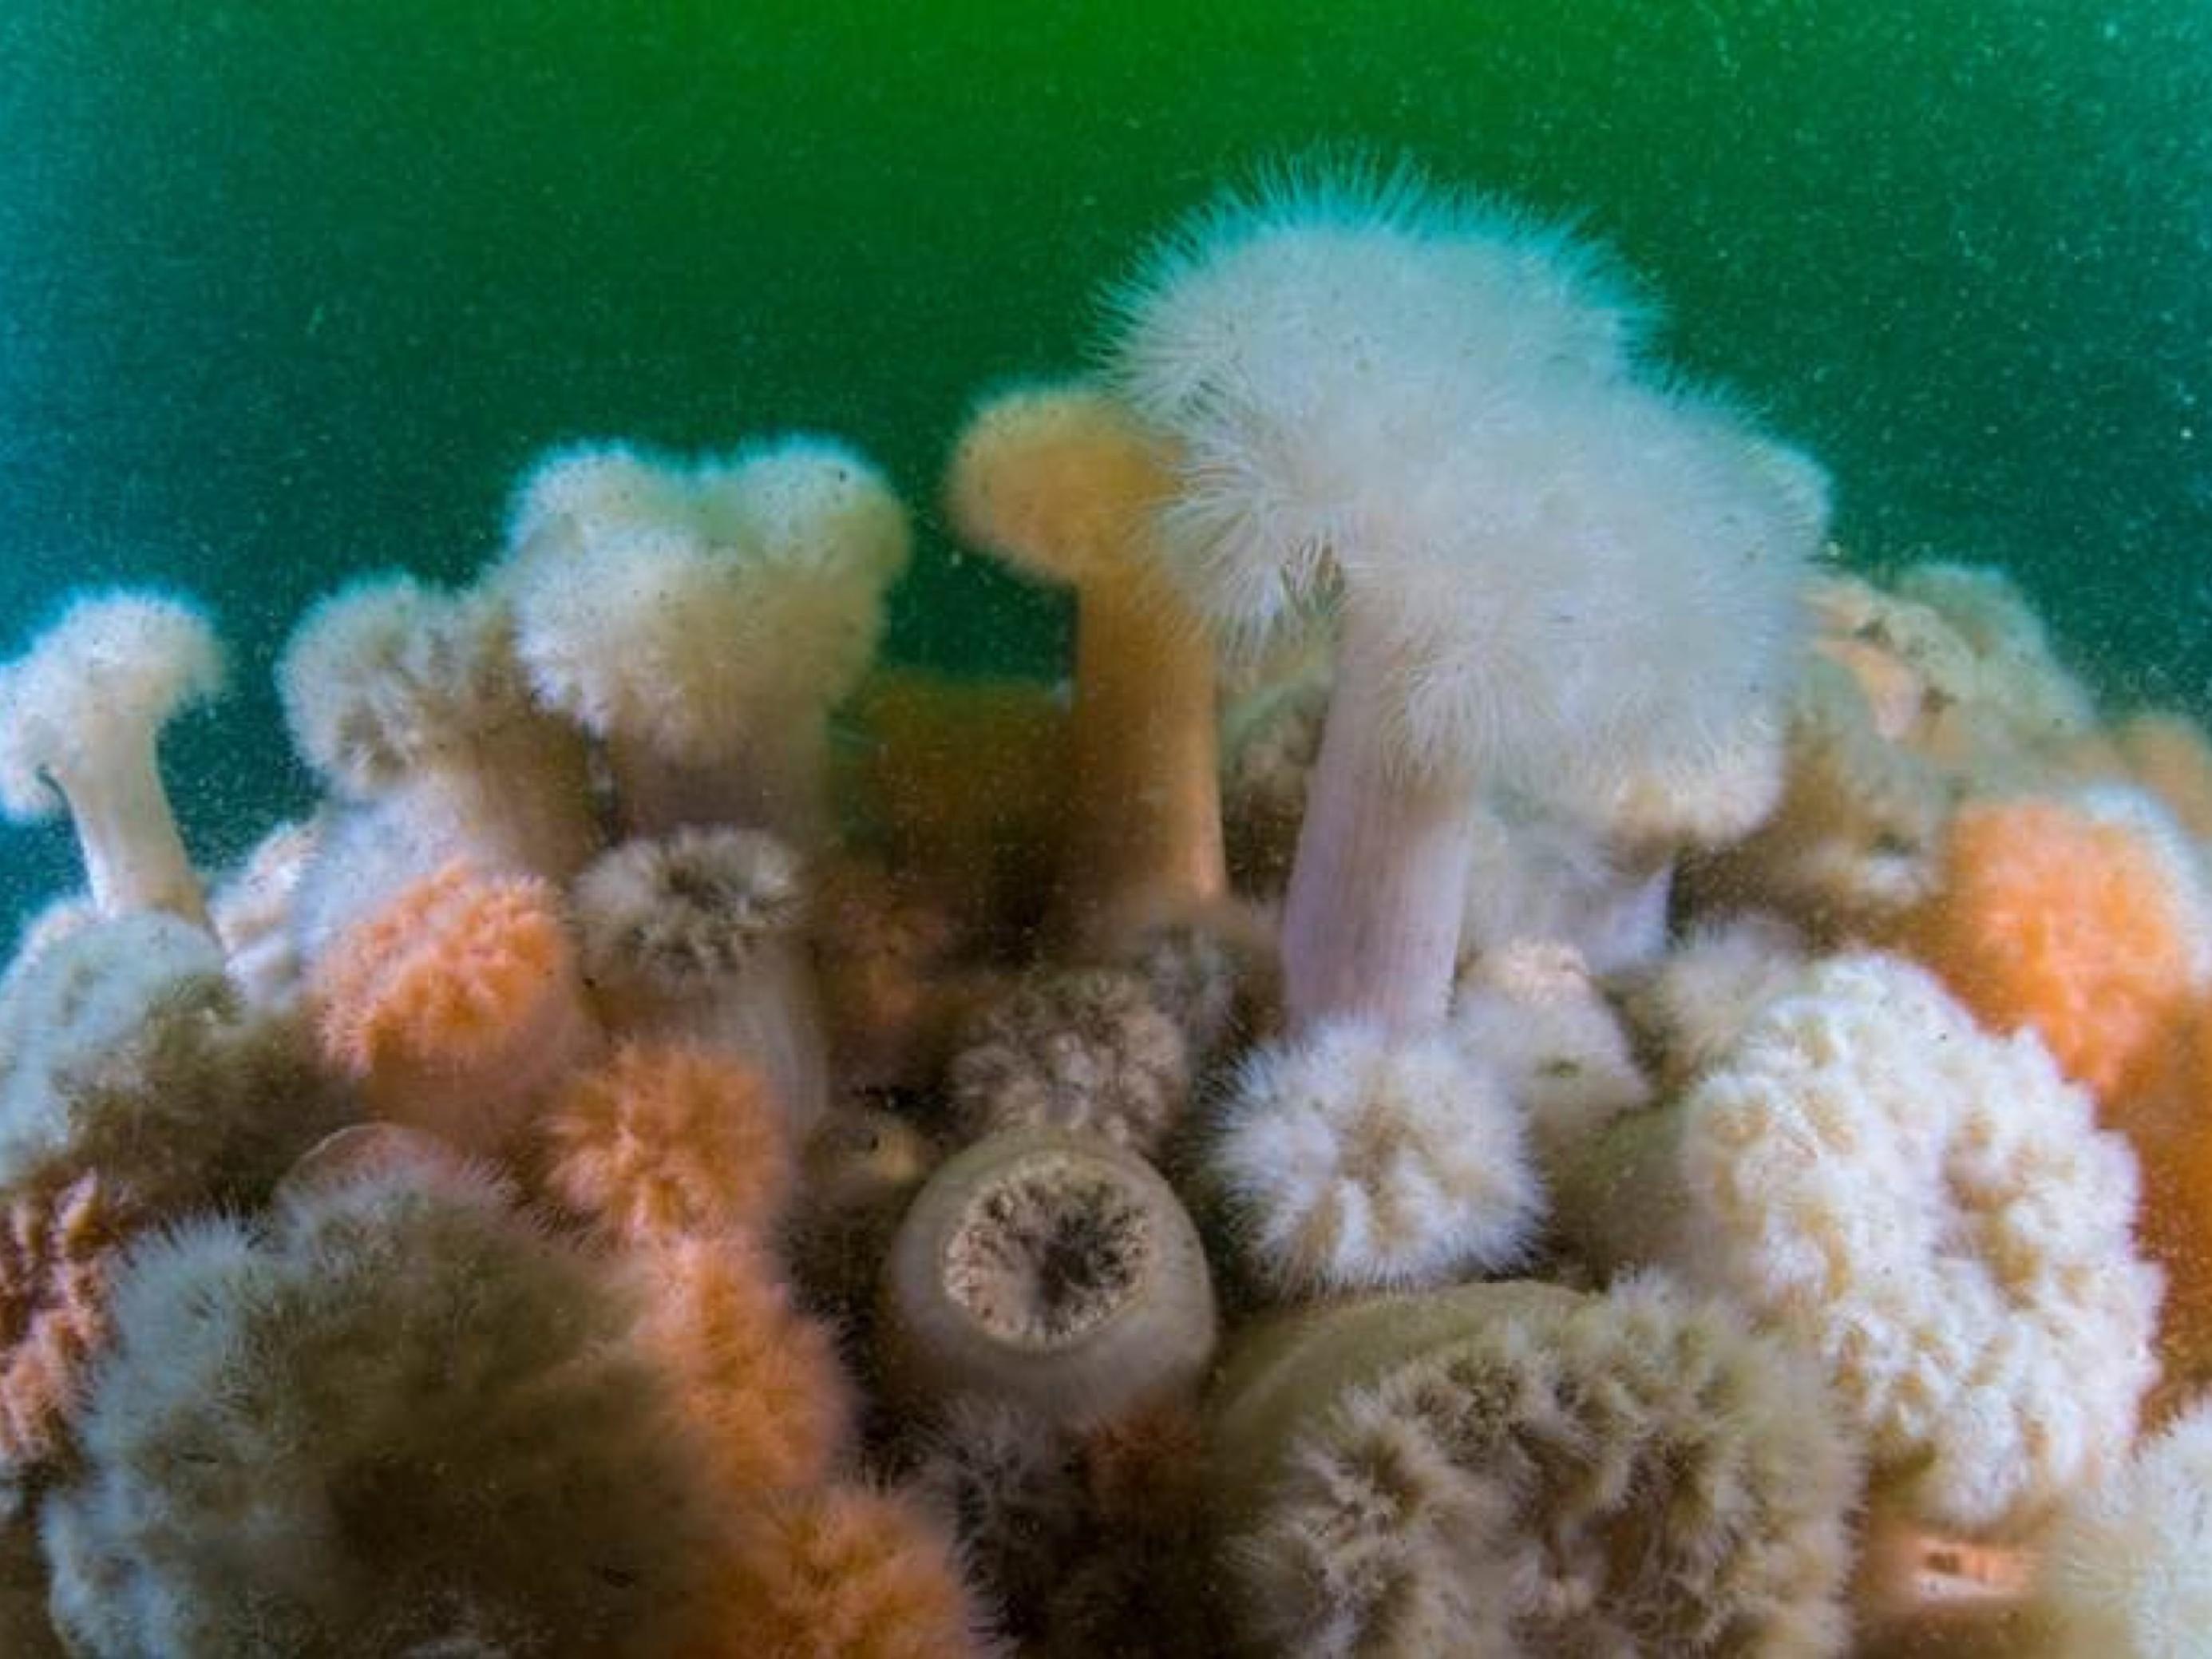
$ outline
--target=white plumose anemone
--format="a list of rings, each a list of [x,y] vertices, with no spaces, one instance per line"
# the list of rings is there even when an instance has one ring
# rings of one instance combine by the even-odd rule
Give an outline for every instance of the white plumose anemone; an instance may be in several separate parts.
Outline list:
[[[483,868],[566,881],[597,850],[599,836],[580,732],[533,704],[515,649],[512,609],[493,592],[447,593],[402,574],[386,573],[356,580],[320,600],[297,624],[278,664],[276,684],[295,747],[333,795],[332,830],[308,860],[295,942],[312,956],[410,881],[458,857]]]
[[[2095,1659],[2124,1653],[2146,1659],[2179,1659],[2203,1653],[2212,1626],[2212,1402],[2201,1401],[2137,1448],[2131,1460],[2096,1483],[2071,1495],[2044,1542],[2044,1564],[2032,1602],[2036,1619],[2034,1652],[2049,1659]]]
[[[1671,1106],[1626,1119],[1558,1182],[1561,1226],[1605,1268],[1654,1262],[1734,1299],[1824,1365],[1845,1417],[1866,1437],[1873,1475],[1915,1521],[1969,1531],[2029,1524],[2130,1437],[2157,1366],[2152,1346],[2161,1283],[2131,1238],[2139,1176],[2125,1141],[2098,1127],[2091,1097],[2065,1078],[2033,1033],[1989,1034],[1926,972],[1900,958],[1861,951],[1820,961],[1752,1015],[1727,1053]]]
[[[1411,476],[1452,450],[1472,421],[1496,406],[1516,377],[1557,370],[1611,380],[1624,373],[1644,330],[1645,313],[1591,247],[1560,230],[1474,198],[1447,198],[1404,173],[1375,183],[1297,179],[1280,190],[1224,198],[1169,240],[1115,300],[1115,385],[1140,416],[1182,442],[1183,493],[1167,516],[1182,580],[1233,643],[1256,647],[1307,612],[1334,567],[1373,540],[1376,518],[1447,507],[1441,479]]]
[[[605,745],[627,825],[650,834],[694,823],[768,828],[811,845],[828,831],[828,715],[872,659],[883,627],[883,597],[911,551],[906,512],[884,477],[855,452],[828,440],[794,436],[685,467],[617,447],[558,451],[524,485],[511,518],[512,555],[495,580],[515,607],[518,650],[538,697],[589,729]]]
[[[1526,1115],[1499,1077],[1448,1035],[1398,1038],[1368,1021],[1328,1022],[1297,1037],[1254,1049],[1241,1068],[1224,1109],[1210,1161],[1237,1215],[1242,1249],[1252,1274],[1268,1291],[1285,1297],[1440,1285],[1506,1266],[1525,1253],[1544,1212],[1541,1186],[1527,1142]]]
[[[1703,779],[1741,768],[1747,746],[1777,743],[1802,628],[1798,586],[1822,531],[1826,492],[1813,465],[1756,434],[1716,403],[1638,378],[1642,313],[1589,249],[1561,232],[1479,204],[1435,197],[1401,175],[1377,184],[1306,182],[1205,213],[1123,293],[1113,363],[1119,391],[1176,447],[1179,495],[1163,512],[1164,552],[1196,610],[1230,642],[1255,647],[1318,609],[1340,617],[1335,683],[1285,909],[1285,1004],[1294,1029],[1343,1012],[1416,1030],[1443,1017],[1458,940],[1468,826],[1479,789],[1498,785],[1605,813],[1622,776]]]
[[[118,589],[87,593],[75,600],[22,656],[0,668],[0,811],[16,820],[43,819],[64,805],[74,824],[94,904],[105,915],[160,908],[204,923],[204,893],[181,839],[160,773],[155,749],[161,729],[176,712],[218,696],[225,682],[222,651],[211,623],[195,605],[166,595]]]

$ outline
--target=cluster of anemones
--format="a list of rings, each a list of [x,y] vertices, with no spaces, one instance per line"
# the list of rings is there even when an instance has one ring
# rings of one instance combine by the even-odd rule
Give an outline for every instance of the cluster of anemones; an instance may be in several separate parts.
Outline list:
[[[2177,1652],[2209,1576],[2197,1389],[2212,1366],[2212,1287],[2199,1223],[2212,1173],[2212,758],[2175,716],[2107,725],[2001,578],[1929,565],[1881,586],[1821,564],[1827,490],[1818,467],[1654,362],[1643,307],[1588,246],[1555,229],[1396,177],[1315,179],[1210,210],[1119,292],[1107,372],[988,398],[954,447],[945,499],[964,541],[1073,590],[1078,645],[1067,687],[941,680],[872,665],[908,518],[863,458],[809,438],[688,462],[611,444],[556,451],[516,492],[501,556],[465,592],[384,575],[337,592],[301,621],[276,670],[289,727],[326,800],[207,892],[172,821],[154,756],[160,726],[222,678],[213,630],[173,599],[90,595],[0,677],[0,801],[73,817],[88,887],[39,919],[0,992],[0,1632],[94,1654],[1194,1652],[1816,1654],[1923,1638]]]

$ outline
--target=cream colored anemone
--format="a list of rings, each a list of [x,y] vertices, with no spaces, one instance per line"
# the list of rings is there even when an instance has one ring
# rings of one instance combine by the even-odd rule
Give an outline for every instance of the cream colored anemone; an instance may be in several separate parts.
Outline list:
[[[1332,1659],[1609,1653],[1828,1655],[1842,1650],[1846,1632],[1840,1606],[1856,1468],[1817,1380],[1729,1308],[1653,1278],[1593,1297],[1528,1280],[1353,1303],[1263,1329],[1233,1355],[1209,1406],[1208,1476],[1238,1632],[1255,1650]]]
[[[2033,1600],[2040,1644],[2033,1651],[2056,1659],[2195,1659],[2212,1639],[2212,1401],[2200,1400],[2100,1482],[2071,1496],[2044,1542],[2043,1564]]]
[[[2027,1523],[2129,1440],[2156,1366],[2152,1349],[2160,1280],[2132,1242],[2137,1170],[2124,1140],[2097,1128],[2093,1104],[2032,1035],[1985,1033],[1929,974],[1899,958],[1865,951],[1823,960],[1753,1017],[1729,1054],[1673,1106],[1626,1119],[1559,1182],[1561,1224],[1604,1264],[1660,1263],[1738,1301],[1823,1365],[1848,1419],[1868,1437],[1874,1470],[1922,1521],[1971,1530]]]
[[[1060,969],[1033,973],[968,1020],[948,1072],[948,1093],[956,1123],[968,1139],[1016,1127],[1053,1127],[1096,1134],[1146,1157],[1156,1156],[1188,1105],[1192,1079],[1190,1045],[1183,1029],[1156,1000],[1147,982],[1135,973],[1108,969]]]
[[[212,625],[196,606],[165,595],[117,589],[80,596],[19,658],[0,667],[0,811],[18,822],[42,818],[65,809],[74,825],[93,901],[105,915],[154,908],[204,922],[204,894],[181,839],[160,773],[156,749],[160,731],[175,714],[218,696],[225,680],[222,648]]]
[[[335,795],[356,810],[393,814],[409,820],[415,838],[490,870],[566,881],[592,854],[599,841],[581,736],[574,726],[535,706],[515,649],[512,608],[494,593],[446,593],[402,574],[362,579],[318,602],[295,628],[278,664],[277,684],[294,746]]]

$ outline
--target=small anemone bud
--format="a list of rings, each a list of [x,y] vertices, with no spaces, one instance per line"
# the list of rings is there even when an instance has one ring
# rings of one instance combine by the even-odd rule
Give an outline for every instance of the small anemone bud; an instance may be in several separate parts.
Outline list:
[[[1496,1074],[1446,1034],[1396,1038],[1373,1020],[1334,1020],[1248,1056],[1222,1114],[1210,1161],[1238,1219],[1244,1260],[1263,1287],[1277,1296],[1439,1284],[1509,1264],[1526,1250],[1542,1212],[1542,1190],[1526,1143],[1524,1115]]]
[[[1907,1659],[1908,1656],[1932,1656],[1938,1659],[1995,1659],[2042,1650],[2023,1644],[2022,1611],[2039,1566],[2035,1548],[1929,1528],[1889,1492],[1871,1493],[1858,1520],[1857,1554],[1851,1586],[1856,1652],[1865,1659]],[[2122,1644],[2104,1651],[2134,1654],[2139,1650]]]
[[[1785,780],[1781,801],[1770,818],[1747,839],[1700,865],[1694,886],[1732,906],[1769,906],[1820,937],[1850,936],[1883,923],[1927,896],[1935,881],[1937,848],[1955,790],[1928,759],[1884,735],[1879,711],[1848,670],[1817,654],[1804,665],[1790,709]]]
[[[1194,1386],[1210,1362],[1217,1330],[1212,1290],[1195,1228],[1166,1182],[1135,1155],[1096,1139],[1044,1129],[994,1135],[946,1162],[920,1194],[895,1239],[884,1275],[883,1317],[886,1371],[906,1395],[943,1401],[969,1395],[1011,1400],[1055,1424],[1085,1428]]]
[[[2051,745],[2093,729],[2098,720],[2089,690],[2062,663],[2043,622],[2008,574],[1995,568],[1936,562],[1915,565],[1900,573],[1895,586],[1899,603],[1924,605],[1955,634],[1968,653],[1979,698],[2019,742],[2034,747]]]
[[[1547,805],[1503,796],[1484,801],[1469,823],[1469,868],[1459,950],[1460,962],[1527,945],[1563,945],[1578,951],[1595,974],[1612,974],[1651,958],[1663,951],[1674,873],[1672,850],[1663,837],[1638,846],[1622,839],[1612,825],[1580,821]]]
[[[890,1242],[914,1195],[944,1158],[942,1149],[915,1123],[883,1108],[848,1103],[834,1109],[811,1137],[802,1156],[801,1200],[787,1239],[793,1272],[811,1303],[836,1309],[848,1323],[863,1323]]]
[[[835,1113],[809,1142],[803,1160],[805,1195],[811,1205],[840,1210],[857,1210],[893,1201],[902,1205],[941,1160],[940,1152],[921,1129],[896,1113],[879,1108],[854,1104]]]
[[[803,939],[810,896],[804,861],[786,842],[760,830],[686,828],[661,837],[631,839],[599,857],[578,878],[574,894],[586,976],[609,1027],[626,1035],[685,1040],[730,1053],[760,1066],[799,1136],[809,1131],[828,1104],[828,1062],[819,995]]]
[[[1271,1036],[1279,1024],[1279,970],[1273,921],[1254,908],[1231,899],[1191,911],[1166,910],[1133,920],[1108,952],[1110,963],[1139,975],[1149,986],[1155,1003],[1182,1026],[1188,1041],[1194,1071],[1228,1047]]]
[[[1618,987],[1624,1014],[1665,1094],[1686,1086],[1723,1060],[1761,1006],[1795,988],[1807,966],[1807,943],[1796,928],[1780,918],[1757,911],[1701,920],[1662,958],[1628,975]]]
[[[1137,975],[1102,969],[1054,969],[1031,975],[970,1023],[949,1071],[950,1094],[956,1118],[968,1139],[1018,1127],[1052,1127],[1095,1134],[1146,1156],[1156,1153],[1188,1103],[1191,1081],[1189,1047],[1182,1027],[1155,1002],[1148,983]]]
[[[1570,946],[1537,943],[1516,946],[1482,957],[1463,978],[1451,1021],[1457,1040],[1498,1073],[1511,1096],[1526,1108],[1540,1160],[1548,1166],[1561,1147],[1577,1143],[1618,1117],[1650,1104],[1653,1091],[1632,1058],[1627,1037],[1582,956]]]

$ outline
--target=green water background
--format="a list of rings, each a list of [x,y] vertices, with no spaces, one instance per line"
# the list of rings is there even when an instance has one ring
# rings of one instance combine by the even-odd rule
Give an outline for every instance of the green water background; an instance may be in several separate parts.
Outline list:
[[[2204,707],[2208,690],[2208,346],[2212,336],[2212,10],[2179,0],[1869,5],[1866,0],[1556,0],[1462,4],[1160,0],[1120,5],[434,0],[15,0],[0,15],[0,644],[23,639],[78,584],[155,580],[187,586],[213,604],[236,651],[238,696],[179,733],[170,771],[197,849],[219,860],[308,794],[278,732],[267,666],[300,608],[346,571],[384,565],[459,576],[492,549],[509,483],[544,445],[602,434],[692,449],[790,427],[838,432],[878,457],[921,513],[921,558],[895,608],[892,654],[962,667],[1048,668],[1066,624],[1059,605],[949,548],[930,505],[944,453],[967,402],[994,380],[1076,367],[1096,328],[1096,295],[1171,217],[1259,162],[1323,144],[1358,143],[1565,213],[1613,242],[1666,301],[1671,357],[1732,384],[1836,473],[1843,537],[1872,562],[1938,553],[2009,567],[2108,691]],[[73,879],[65,834],[5,831],[0,909]]]

